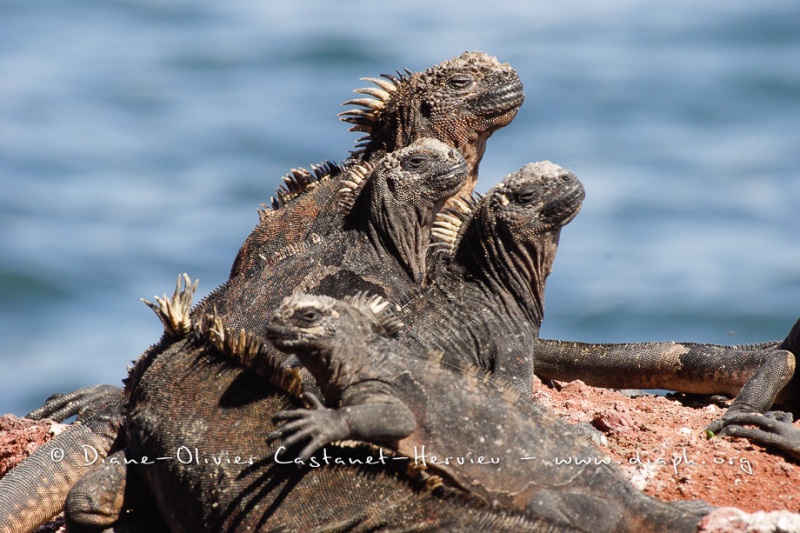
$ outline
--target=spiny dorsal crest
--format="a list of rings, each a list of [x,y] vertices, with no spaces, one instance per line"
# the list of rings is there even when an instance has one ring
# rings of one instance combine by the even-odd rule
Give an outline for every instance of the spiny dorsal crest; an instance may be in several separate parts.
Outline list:
[[[348,214],[352,209],[356,200],[364,186],[368,177],[373,171],[373,166],[366,163],[361,163],[348,167],[346,171],[347,175],[342,179],[340,188],[337,193],[338,197],[337,206],[341,214]]]
[[[368,134],[356,141],[355,150],[350,152],[355,156],[363,153],[371,141],[385,112],[395,112],[395,103],[408,97],[409,91],[414,91],[422,87],[423,92],[434,86],[431,82],[445,78],[455,70],[467,69],[482,77],[502,66],[512,70],[507,63],[501,65],[495,58],[481,51],[471,51],[442,62],[417,74],[406,68],[404,73],[397,72],[397,76],[389,74],[381,74],[381,78],[361,78],[378,86],[359,89],[353,91],[373,98],[360,98],[349,100],[341,105],[355,105],[360,107],[339,113],[340,120],[353,124],[349,131],[360,131]],[[410,102],[404,102],[407,106]]]
[[[192,323],[190,315],[192,304],[192,299],[200,280],[195,280],[193,285],[187,273],[179,275],[175,290],[171,299],[165,294],[161,297],[155,296],[155,304],[144,299],[140,300],[151,308],[162,322],[167,334],[175,336],[184,336],[192,329]]]
[[[275,194],[270,200],[272,210],[282,209],[286,204],[317,186],[321,182],[337,175],[342,171],[341,167],[336,163],[329,161],[325,161],[317,165],[311,165],[311,171],[304,168],[292,168],[289,173],[282,177],[283,182],[278,188]],[[259,210],[259,215],[261,220],[268,216],[270,211],[264,205],[264,209]]]
[[[276,387],[294,397],[299,398],[303,391],[303,381],[297,368],[286,368],[281,365],[279,360],[270,351],[266,344],[243,328],[237,332],[234,328],[227,327],[224,321],[217,313],[216,307],[212,313],[207,315],[195,328],[195,334],[201,339],[206,339],[216,350],[240,364],[250,369]]]
[[[361,78],[361,80],[370,82],[378,86],[355,89],[354,92],[369,96],[372,98],[356,98],[343,103],[342,105],[356,105],[362,108],[352,109],[339,113],[340,120],[353,124],[349,131],[359,131],[367,133],[367,137],[358,140],[357,146],[369,141],[369,135],[373,133],[381,113],[388,105],[398,91],[400,85],[406,81],[411,74],[407,69],[408,76],[401,74],[397,76],[386,74],[381,74],[381,78]]]
[[[378,333],[390,337],[396,337],[403,328],[404,324],[395,313],[395,310],[389,301],[378,295],[370,295],[365,292],[359,292],[354,295],[345,297],[345,301],[372,319]]]
[[[467,221],[473,216],[482,197],[474,193],[469,199],[459,198],[453,198],[436,216],[431,233],[431,240],[430,247],[434,253],[439,253],[450,255],[454,250]]]

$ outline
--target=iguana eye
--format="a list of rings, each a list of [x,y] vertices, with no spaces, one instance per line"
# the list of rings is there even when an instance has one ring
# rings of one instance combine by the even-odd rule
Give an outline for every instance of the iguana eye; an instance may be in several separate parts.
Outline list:
[[[311,324],[317,322],[320,317],[320,312],[314,309],[307,309],[301,311],[295,316],[303,322]]]
[[[472,76],[468,74],[464,73],[457,73],[452,76],[447,82],[449,87],[456,89],[462,90],[467,88],[473,84],[474,80]]]
[[[538,197],[536,188],[532,187],[527,187],[518,191],[514,196],[517,203],[525,205],[531,203]]]
[[[420,169],[425,165],[428,160],[427,156],[421,155],[414,155],[409,157],[404,161],[407,168],[414,170]]]

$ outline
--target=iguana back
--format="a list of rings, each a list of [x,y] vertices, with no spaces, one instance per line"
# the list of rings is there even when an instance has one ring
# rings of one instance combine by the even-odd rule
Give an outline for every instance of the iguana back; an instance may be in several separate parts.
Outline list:
[[[384,444],[408,457],[409,464],[420,466],[494,506],[503,506],[585,527],[590,523],[592,531],[695,531],[699,518],[647,497],[630,485],[613,465],[571,427],[550,412],[533,404],[528,396],[516,393],[510,384],[476,368],[458,368],[441,363],[441,354],[412,354],[387,333],[395,333],[399,326],[383,314],[392,307],[378,298],[346,302],[322,296],[295,295],[286,299],[270,320],[268,333],[277,347],[296,354],[315,377],[331,408],[327,408],[308,394],[313,410],[288,410],[275,416],[288,422],[270,435],[270,439],[283,438],[289,450],[280,455],[288,461],[297,456],[296,444],[311,442],[298,453],[302,462],[319,455],[320,448],[334,441],[352,439]]]
[[[231,270],[231,278],[263,264],[264,258],[290,254],[295,250],[308,248],[326,236],[332,225],[331,217],[336,217],[337,194],[342,182],[358,178],[358,166],[373,164],[384,156],[424,137],[435,138],[459,150],[468,162],[469,174],[458,195],[469,196],[477,181],[478,168],[487,140],[492,133],[512,121],[524,99],[521,82],[511,67],[482,52],[474,51],[440,63],[422,72],[383,76],[379,78],[364,78],[377,86],[355,90],[369,97],[350,100],[344,104],[360,107],[341,113],[342,120],[353,124],[350,130],[366,132],[349,159],[340,167],[327,162],[309,172],[303,169],[295,169],[284,178],[284,184],[273,199],[272,207],[259,211],[260,222],[241,247]]]

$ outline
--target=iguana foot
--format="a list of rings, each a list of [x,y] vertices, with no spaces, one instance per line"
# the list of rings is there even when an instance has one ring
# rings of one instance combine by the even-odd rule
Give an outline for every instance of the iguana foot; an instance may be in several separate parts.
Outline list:
[[[728,410],[721,419],[712,422],[705,427],[704,431],[714,435],[726,435],[726,429],[730,426],[742,424],[741,419],[750,419],[751,416],[760,417],[765,417],[778,422],[791,424],[793,421],[793,416],[791,413],[782,411],[769,411],[763,414],[757,410],[742,404],[738,405],[734,404]]]
[[[737,413],[727,416],[723,419],[724,425],[717,433],[725,436],[745,438],[760,445],[777,448],[788,455],[800,460],[800,429],[792,424],[792,414],[781,412],[770,412],[765,415],[754,413]]]
[[[121,413],[121,409],[124,402],[123,388],[111,385],[96,385],[89,387],[81,388],[68,393],[56,393],[47,398],[43,406],[25,415],[26,418],[35,419],[47,418],[61,422],[75,415],[79,421],[90,417],[99,412],[114,412]]]
[[[279,412],[273,417],[273,421],[287,420],[286,424],[267,435],[267,442],[282,439],[285,447],[289,448],[302,441],[310,439],[309,443],[298,453],[298,458],[305,462],[321,447],[333,441],[344,439],[348,434],[347,413],[343,410],[331,409],[326,407],[314,394],[304,392],[303,397],[310,405],[310,409],[300,409],[283,411]]]

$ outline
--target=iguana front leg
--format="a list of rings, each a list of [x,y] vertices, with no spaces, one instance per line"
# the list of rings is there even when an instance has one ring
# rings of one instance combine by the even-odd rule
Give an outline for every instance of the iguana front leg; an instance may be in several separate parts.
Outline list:
[[[729,425],[736,424],[741,415],[766,413],[774,403],[780,392],[787,388],[795,373],[796,367],[795,355],[785,350],[776,350],[769,354],[763,365],[744,385],[722,418],[709,424],[705,429],[715,434],[727,434],[722,430]],[[777,412],[776,416],[783,416],[782,412]]]
[[[776,355],[771,358],[745,385],[721,420],[712,423],[705,429],[720,435],[747,438],[754,442],[779,449],[793,457],[800,458],[800,430],[792,424],[792,414],[780,411],[766,412],[773,402],[778,391],[782,389],[786,391],[787,401],[793,401],[796,405],[800,396],[800,376],[796,375],[796,357],[800,352],[800,320],[798,320],[786,338],[780,345]],[[746,425],[756,426],[756,428],[742,427]]]
[[[416,419],[408,407],[397,398],[389,396],[382,396],[357,405],[344,405],[337,409],[326,408],[314,394],[306,393],[302,396],[310,405],[310,409],[299,409],[279,412],[273,417],[274,421],[288,421],[283,426],[270,433],[267,437],[268,441],[281,439],[287,448],[306,440],[311,439],[300,452],[298,458],[305,462],[321,447],[333,441],[348,439],[376,442],[396,441],[410,435],[416,427]]]
[[[100,412],[109,417],[116,409],[122,418],[121,408],[124,402],[124,393],[121,387],[110,385],[96,385],[78,389],[68,393],[56,393],[47,398],[43,406],[29,413],[24,417],[36,420],[47,418],[61,422],[72,416],[77,416],[77,420],[80,421]]]

